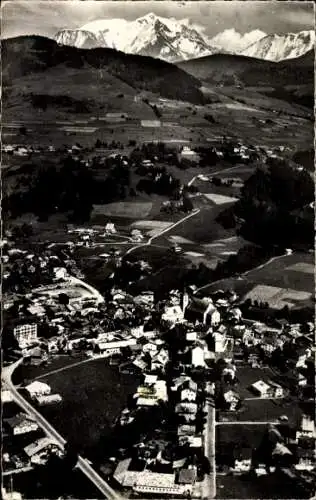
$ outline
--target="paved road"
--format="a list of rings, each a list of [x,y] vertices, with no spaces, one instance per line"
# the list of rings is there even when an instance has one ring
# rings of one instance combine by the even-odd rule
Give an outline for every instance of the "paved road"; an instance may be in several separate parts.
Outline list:
[[[31,416],[44,431],[51,440],[57,444],[63,450],[66,443],[65,440],[45,418],[38,412],[33,407],[16,389],[12,382],[12,374],[15,368],[21,363],[22,359],[17,362],[7,367],[3,368],[1,376],[2,382],[6,384],[12,395],[14,401],[22,408],[24,412]],[[80,456],[79,455],[77,466],[85,475],[98,489],[107,500],[122,500],[122,497],[115,492],[109,485],[92,467],[87,460]]]
[[[204,435],[204,452],[210,463],[211,470],[210,474],[205,476],[202,487],[202,499],[207,500],[216,497],[216,451],[215,438],[216,440],[215,431],[215,408],[212,401],[207,398],[206,403],[207,417]],[[207,392],[211,393],[210,383],[207,383],[206,390]]]
[[[34,468],[31,466],[25,466],[20,468],[6,471],[2,471],[2,475],[5,476],[10,476],[14,474],[17,474],[31,471]]]

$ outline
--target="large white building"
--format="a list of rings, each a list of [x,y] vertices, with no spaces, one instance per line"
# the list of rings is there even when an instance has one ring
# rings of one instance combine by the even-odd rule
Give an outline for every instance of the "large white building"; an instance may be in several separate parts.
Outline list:
[[[51,392],[51,388],[48,384],[38,381],[34,381],[25,387],[25,388],[31,397],[32,398],[34,398],[43,395],[49,395]]]
[[[30,324],[24,324],[16,326],[13,331],[15,337],[21,349],[24,349],[34,344],[38,340],[38,336],[37,332],[38,326],[35,322]]]

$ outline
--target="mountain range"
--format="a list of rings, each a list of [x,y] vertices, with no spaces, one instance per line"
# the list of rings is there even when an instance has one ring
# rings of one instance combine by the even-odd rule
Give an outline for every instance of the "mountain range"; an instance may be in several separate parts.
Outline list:
[[[195,25],[187,19],[179,20],[172,18],[166,18],[150,13],[133,21],[128,21],[124,19],[103,19],[90,22],[77,29],[63,29],[56,33],[54,38],[59,44],[88,49],[103,47],[113,48],[123,52],[154,57],[171,62],[177,62],[201,57],[218,53],[226,53],[250,56],[256,58],[274,61],[299,57],[313,48],[315,41],[315,31],[302,31],[297,33],[275,34],[269,34],[257,29],[244,34],[241,34],[234,29],[227,29],[213,37],[207,36],[201,27]]]

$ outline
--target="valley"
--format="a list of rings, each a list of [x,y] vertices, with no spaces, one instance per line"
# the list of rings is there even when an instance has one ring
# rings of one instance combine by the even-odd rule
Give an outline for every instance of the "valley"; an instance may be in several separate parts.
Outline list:
[[[293,490],[300,499],[312,498],[315,457],[310,454],[316,436],[312,413],[314,384],[313,333],[315,299],[313,277],[314,253],[314,33],[301,23],[294,34],[288,21],[281,33],[271,33],[268,23],[245,25],[237,15],[236,30],[220,23],[213,34],[195,22],[197,14],[179,19],[159,10],[143,15],[142,6],[127,6],[129,14],[114,16],[123,7],[112,5],[106,17],[82,15],[83,2],[69,6],[59,1],[55,22],[45,21],[50,28],[2,40],[2,121],[1,132],[3,236],[2,241],[4,325],[3,348],[5,369],[2,378],[5,403],[5,493],[17,489],[17,500],[27,496],[45,498],[51,488],[54,498],[82,498],[196,498],[290,498]],[[45,3],[42,11],[53,14]]]

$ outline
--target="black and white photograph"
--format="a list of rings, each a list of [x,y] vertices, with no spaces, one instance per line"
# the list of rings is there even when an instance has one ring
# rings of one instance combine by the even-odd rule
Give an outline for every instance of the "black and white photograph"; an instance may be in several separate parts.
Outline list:
[[[1,361],[2,499],[7,500],[186,500],[315,500],[316,468],[315,388],[315,237],[314,104],[315,14],[313,1],[210,1],[3,0],[1,8]]]

